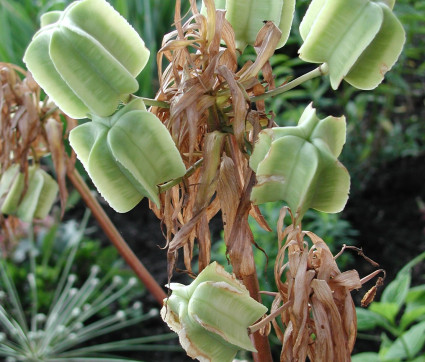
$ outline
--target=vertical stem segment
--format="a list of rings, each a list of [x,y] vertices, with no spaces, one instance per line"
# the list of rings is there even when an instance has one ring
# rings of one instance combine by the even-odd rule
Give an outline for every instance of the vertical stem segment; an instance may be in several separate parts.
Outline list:
[[[254,362],[273,362],[268,337],[267,335],[261,335],[259,330],[251,335],[251,339],[258,353],[253,353]],[[252,273],[254,274],[243,276],[242,281],[249,291],[251,296],[259,302],[261,302],[259,291],[259,286],[258,279],[256,273]]]
[[[159,285],[153,277],[136,256],[127,244],[101,206],[93,195],[83,179],[75,168],[67,173],[68,177],[83,199],[86,204],[92,212],[102,229],[124,259],[133,270],[140,280],[146,287],[161,306],[164,300],[167,296],[163,289]]]
[[[237,278],[241,279],[248,290],[251,297],[261,303],[261,299],[259,291],[259,286],[253,252],[253,236],[248,223],[248,219],[249,211],[251,207],[250,194],[255,181],[255,176],[253,172],[250,172],[239,203],[231,233],[229,239],[228,250],[233,270]],[[268,337],[263,335],[258,331],[251,335],[251,339],[258,353],[253,353],[253,358],[255,362],[273,362]]]

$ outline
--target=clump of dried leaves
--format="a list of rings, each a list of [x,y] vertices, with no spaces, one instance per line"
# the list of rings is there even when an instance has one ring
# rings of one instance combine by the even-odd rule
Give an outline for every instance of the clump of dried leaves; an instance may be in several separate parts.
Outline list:
[[[256,207],[252,206],[249,196],[255,178],[248,164],[248,154],[256,137],[262,126],[273,125],[265,113],[264,101],[257,102],[254,110],[249,99],[274,87],[269,60],[280,37],[280,31],[271,23],[267,23],[258,36],[256,45],[257,59],[238,68],[234,34],[232,27],[225,18],[225,11],[216,11],[213,1],[205,1],[208,12],[208,19],[197,11],[195,1],[191,1],[192,15],[183,25],[180,12],[180,1],[176,1],[175,30],[166,35],[158,55],[158,66],[160,70],[165,60],[170,63],[159,75],[160,87],[156,99],[170,103],[170,108],[153,107],[151,111],[155,113],[168,128],[179,149],[190,172],[178,187],[174,187],[163,193],[161,211],[151,205],[157,215],[166,226],[170,276],[174,267],[178,249],[183,248],[185,268],[192,273],[191,265],[196,240],[199,247],[199,266],[201,271],[210,261],[210,234],[208,225],[210,220],[220,209],[223,215],[224,233],[230,258],[239,277],[251,274],[255,269],[252,260],[252,235],[246,219],[250,213],[268,230],[267,225]],[[257,74],[262,70],[264,79],[260,81]]]
[[[356,270],[352,270],[341,273],[328,246],[321,238],[309,231],[301,231],[300,227],[292,224],[279,233],[279,251],[275,266],[275,278],[279,291],[273,303],[272,313],[278,310],[284,329],[274,320],[273,325],[282,344],[281,361],[305,361],[307,356],[312,361],[349,361],[356,337],[356,315],[355,308],[350,291],[361,288],[362,283]],[[285,213],[284,209],[280,216],[278,226],[281,230]],[[312,243],[311,248],[306,238],[310,239]],[[283,301],[284,306],[280,307]]]
[[[190,0],[192,16],[183,23],[180,11],[180,0],[176,0],[175,31],[166,35],[157,57],[161,87],[155,99],[169,104],[170,108],[152,107],[151,111],[157,115],[168,128],[188,168],[188,174],[174,187],[162,186],[161,209],[151,206],[166,228],[170,279],[175,268],[179,249],[183,249],[184,263],[187,273],[193,274],[191,265],[197,243],[199,272],[210,263],[211,240],[209,226],[210,219],[221,210],[227,252],[235,274],[243,281],[254,298],[259,299],[258,285],[252,251],[255,244],[248,222],[248,215],[252,215],[264,229],[270,230],[258,208],[251,203],[250,194],[256,178],[248,164],[249,156],[258,134],[262,128],[274,126],[272,113],[267,114],[263,100],[254,103],[249,100],[275,87],[269,60],[280,37],[280,31],[268,21],[258,35],[255,47],[257,59],[238,67],[234,33],[223,11],[215,10],[213,0],[204,0],[208,16],[199,14],[194,0]],[[303,361],[308,357],[313,361],[348,361],[356,338],[356,314],[350,291],[361,287],[362,283],[356,271],[340,272],[328,247],[318,236],[310,232],[304,232],[294,223],[279,234],[279,253],[274,269],[278,289],[269,320],[279,315],[282,322],[272,321],[282,345],[281,361]],[[314,245],[309,247],[305,237],[309,238]],[[284,223],[281,215],[279,231]],[[162,71],[165,62],[170,64]]]

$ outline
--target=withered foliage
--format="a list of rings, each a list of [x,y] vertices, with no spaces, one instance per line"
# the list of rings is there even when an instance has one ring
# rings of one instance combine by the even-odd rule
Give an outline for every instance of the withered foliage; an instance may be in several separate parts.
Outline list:
[[[256,46],[257,59],[239,68],[237,62],[238,56],[233,29],[226,19],[224,11],[215,10],[213,1],[205,1],[207,16],[200,15],[193,0],[191,4],[192,16],[183,23],[180,12],[180,1],[176,1],[175,24],[176,30],[166,35],[158,55],[160,87],[156,99],[170,103],[170,108],[153,107],[151,111],[157,115],[168,128],[188,168],[203,163],[190,177],[186,177],[180,185],[165,192],[162,196],[161,211],[150,205],[166,227],[170,277],[174,268],[178,250],[183,249],[185,267],[190,274],[195,242],[199,248],[199,270],[209,264],[211,243],[208,221],[221,210],[227,248],[235,273],[241,278],[254,272],[252,253],[253,238],[246,219],[250,213],[267,229],[269,228],[256,207],[251,206],[249,195],[255,179],[248,165],[248,156],[255,138],[262,127],[273,123],[265,113],[264,101],[257,102],[254,107],[248,98],[261,94],[274,87],[269,60],[280,37],[280,31],[269,21],[258,35]],[[164,62],[169,63],[165,70],[161,72]],[[261,70],[264,78],[259,80],[258,75]]]
[[[65,182],[66,170],[74,166],[74,158],[69,158],[66,153],[63,142],[63,135],[68,133],[71,129],[77,125],[76,121],[62,114],[55,105],[49,102],[47,96],[42,103],[40,99],[41,89],[33,79],[30,73],[15,65],[6,63],[0,63],[0,75],[1,79],[0,96],[0,176],[13,164],[19,164],[21,172],[25,173],[27,179],[29,165],[38,163],[43,156],[51,154],[60,190],[61,205],[63,211],[67,197],[67,191]],[[1,215],[2,232],[7,236],[11,231],[11,227],[17,223],[11,221],[7,223]],[[67,128],[63,129],[64,120]],[[0,205],[4,201],[0,199]]]
[[[155,99],[170,104],[170,108],[152,107],[151,111],[159,117],[169,130],[190,171],[180,184],[169,189],[161,195],[161,209],[150,205],[165,227],[167,243],[170,279],[175,268],[179,250],[183,249],[184,264],[187,272],[192,275],[192,261],[197,243],[200,272],[210,261],[211,240],[208,222],[221,210],[224,229],[224,237],[229,258],[236,276],[244,281],[254,298],[258,295],[253,277],[256,273],[252,252],[254,241],[248,222],[248,215],[252,215],[264,229],[271,230],[257,207],[251,204],[250,194],[256,178],[248,164],[249,156],[260,130],[274,125],[272,113],[266,113],[264,101],[253,103],[249,99],[275,88],[269,60],[280,37],[280,32],[271,22],[267,22],[258,35],[255,47],[258,56],[255,61],[238,66],[233,29],[225,18],[225,11],[215,10],[213,0],[204,0],[208,16],[199,13],[194,0],[191,0],[191,16],[183,22],[180,11],[180,1],[176,0],[175,31],[166,35],[157,58],[161,87]],[[349,361],[356,336],[356,312],[350,292],[363,286],[356,270],[341,273],[331,252],[323,240],[313,233],[301,231],[299,223],[293,221],[292,225],[279,232],[279,252],[275,267],[275,274],[278,291],[269,317],[282,344],[281,361],[304,361],[307,357],[312,361]],[[282,230],[284,213],[282,212],[277,229]],[[166,70],[160,71],[167,62]],[[279,315],[280,321],[272,319]]]
[[[278,222],[279,238],[279,250],[275,266],[275,278],[278,289],[278,293],[275,298],[271,313],[280,309],[280,324],[276,319],[272,322],[278,337],[282,341],[281,361],[305,361],[307,357],[312,361],[349,361],[356,337],[357,325],[355,308],[350,291],[361,288],[362,284],[357,271],[352,270],[341,273],[330,250],[324,241],[312,232],[301,231],[300,227],[293,224],[281,231],[286,210],[283,209]]]

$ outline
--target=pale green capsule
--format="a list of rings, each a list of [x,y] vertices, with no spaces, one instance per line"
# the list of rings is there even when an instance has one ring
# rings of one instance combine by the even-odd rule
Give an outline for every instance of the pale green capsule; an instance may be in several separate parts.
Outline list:
[[[143,41],[127,21],[104,0],[83,0],[70,4],[63,12],[57,11],[44,14],[41,20],[41,29],[35,34],[24,55],[24,61],[34,78],[63,112],[74,118],[84,118],[91,114],[96,114],[103,117],[111,115],[116,109],[121,100],[138,89],[138,83],[135,78],[145,66],[149,57],[149,51],[145,46]]]
[[[248,44],[253,45],[259,31],[264,25],[264,21],[272,21],[279,28],[282,33],[280,40],[276,48],[280,48],[284,46],[289,36],[295,8],[295,0],[215,0],[215,5],[217,9],[226,10],[226,18],[232,26],[235,32],[237,48],[243,50]],[[204,4],[200,12],[206,15],[206,9]]]
[[[1,209],[2,213],[15,215],[26,222],[30,222],[34,219],[44,219],[48,214],[58,194],[58,186],[55,180],[43,170],[36,166],[31,166],[28,171],[28,186],[25,195],[21,196],[24,190],[25,180],[24,174],[19,172],[19,165],[12,165],[3,175],[0,182],[0,197],[4,199]]]
[[[7,169],[2,175],[0,182],[0,192],[1,212],[5,214],[13,214],[17,211],[19,204],[25,185],[25,178],[24,174],[19,172],[19,164],[14,164]]]
[[[391,10],[394,0],[382,1],[360,0],[343,1],[335,0],[313,0],[308,9],[300,25],[300,33],[304,41],[299,51],[300,58],[306,61],[316,63],[328,63],[331,85],[336,90],[343,79],[359,89],[373,89],[381,83],[386,72],[394,65],[400,54],[405,41],[405,33],[401,24]]]
[[[165,299],[163,308],[161,312],[161,316],[171,329],[178,333],[181,344],[189,356],[202,361],[223,362],[232,361],[238,350],[256,351],[249,338],[247,328],[263,316],[267,308],[250,297],[249,293],[243,284],[234,277],[225,271],[223,267],[214,262],[204,269],[188,287],[178,283],[173,283],[169,286],[173,292],[169,298]]]
[[[127,212],[137,205],[143,197],[147,197],[159,206],[159,192],[158,185],[167,181],[183,176],[186,171],[185,166],[171,136],[166,128],[156,116],[146,110],[144,103],[137,99],[131,102],[110,117],[94,117],[92,122],[88,122],[73,129],[70,134],[70,143],[98,190],[112,208],[119,212]]]
[[[251,200],[256,204],[281,200],[286,201],[292,211],[302,217],[310,207],[325,212],[338,212],[342,210],[348,198],[350,179],[347,171],[337,158],[341,152],[345,139],[346,126],[344,117],[329,117],[319,120],[315,113],[315,109],[309,104],[301,117],[297,127],[278,127],[265,130],[260,133],[259,138],[254,147],[254,151],[250,160],[250,166],[256,173],[257,183],[254,187],[251,194]]]

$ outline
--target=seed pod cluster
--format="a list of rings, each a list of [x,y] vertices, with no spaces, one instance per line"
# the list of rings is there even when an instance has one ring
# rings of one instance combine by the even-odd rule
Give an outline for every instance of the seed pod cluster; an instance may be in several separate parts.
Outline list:
[[[1,213],[15,215],[26,222],[31,222],[34,218],[39,219],[44,219],[49,212],[54,202],[58,192],[58,186],[55,180],[43,170],[37,166],[31,166],[28,171],[28,186],[25,192],[25,175],[19,169],[19,165],[15,164],[8,168],[3,174],[0,180],[0,189]]]
[[[310,5],[300,25],[300,33],[304,41],[299,51],[301,60],[316,63],[328,63],[331,84],[333,89],[337,89],[340,83],[344,79],[353,86],[360,89],[372,89],[378,86],[382,81],[386,72],[390,70],[399,57],[405,41],[405,32],[401,24],[392,11],[394,0],[383,1],[359,0],[344,1],[334,0],[313,0]]]
[[[251,196],[253,203],[258,204],[280,200],[286,201],[293,212],[302,217],[309,207],[325,212],[338,212],[342,210],[348,198],[350,179],[348,171],[337,159],[345,142],[346,132],[345,116],[337,117],[330,116],[320,120],[316,115],[316,111],[311,104],[305,110],[296,127],[278,127],[264,130],[259,134],[259,138],[254,147],[254,151],[250,159],[250,167],[256,172],[257,182],[252,191]]]
[[[85,0],[73,2],[63,11],[56,11],[45,14],[41,20],[41,29],[35,34],[24,55],[24,61],[35,79],[49,96],[63,112],[73,118],[84,118],[91,114],[96,114],[102,116],[109,116],[115,111],[120,101],[138,89],[138,83],[135,78],[145,66],[149,57],[149,51],[145,46],[143,41],[127,21],[104,0]]]
[[[71,145],[97,188],[113,209],[119,212],[127,212],[140,202],[143,197],[147,197],[159,206],[159,195],[158,184],[183,176],[186,170],[185,166],[171,136],[166,128],[156,116],[146,110],[144,103],[138,98],[129,103],[110,117],[102,117],[94,116],[93,121],[80,125],[72,130],[69,137]]]
[[[222,266],[214,262],[203,270],[193,282],[187,286],[177,283],[171,283],[170,288],[173,292],[169,298],[165,299],[161,315],[164,320],[172,330],[178,333],[181,344],[189,356],[202,361],[221,362],[228,362],[232,361],[238,350],[244,349],[250,351],[255,351],[246,329],[266,313],[267,308],[250,297],[249,293],[243,284],[232,275],[226,272]]]

